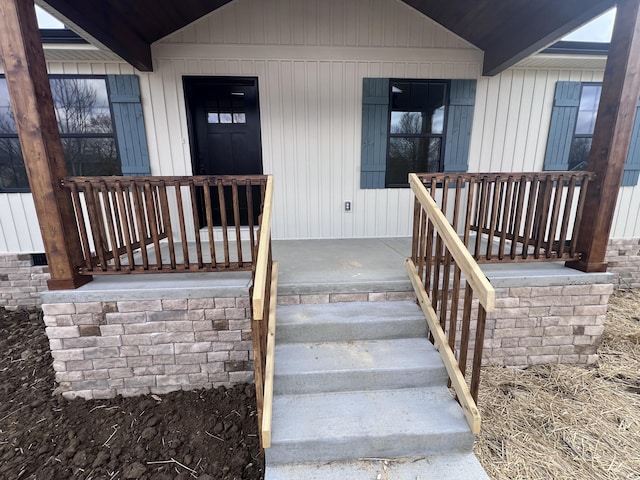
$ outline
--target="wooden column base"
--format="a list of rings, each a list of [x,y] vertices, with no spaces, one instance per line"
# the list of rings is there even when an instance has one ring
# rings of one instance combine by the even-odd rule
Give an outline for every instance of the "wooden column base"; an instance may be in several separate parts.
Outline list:
[[[571,261],[565,262],[565,267],[575,269],[586,273],[607,272],[608,262],[599,262],[587,263],[586,261],[578,260],[576,261]]]
[[[75,289],[92,281],[93,277],[90,275],[79,275],[71,279],[54,279],[48,280],[47,285],[49,290],[66,290]]]

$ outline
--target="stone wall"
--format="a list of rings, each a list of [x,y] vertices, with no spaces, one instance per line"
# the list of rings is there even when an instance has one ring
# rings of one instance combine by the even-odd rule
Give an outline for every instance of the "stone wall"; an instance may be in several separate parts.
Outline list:
[[[539,287],[512,287],[496,288],[496,310],[487,316],[483,357],[483,365],[522,366],[541,364],[591,364],[597,360],[597,349],[600,344],[605,322],[609,296],[613,291],[613,284],[560,285]]]
[[[615,275],[615,283],[617,288],[640,288],[640,239],[610,239],[606,254],[606,260],[609,265],[608,270]]]
[[[43,304],[44,320],[50,343],[59,390],[66,398],[109,398],[119,394],[127,396],[151,393],[159,394],[181,389],[207,388],[253,381],[251,326],[248,298],[233,297],[229,298],[196,298],[59,303]]]
[[[0,257],[0,307],[4,307],[10,310],[21,308],[34,309],[42,304],[40,293],[47,290],[47,281],[50,277],[48,271],[48,266],[36,266],[32,265],[32,258],[31,254],[2,254]]]

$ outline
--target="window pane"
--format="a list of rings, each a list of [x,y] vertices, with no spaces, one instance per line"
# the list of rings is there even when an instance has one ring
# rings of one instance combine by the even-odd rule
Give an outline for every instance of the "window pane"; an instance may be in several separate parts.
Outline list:
[[[220,123],[229,124],[227,123],[232,123],[232,114],[230,113],[220,113]]]
[[[112,125],[105,79],[57,78],[50,81],[60,133],[112,133]]]
[[[395,137],[390,139],[386,178],[387,185],[406,185],[408,182],[408,174],[411,172],[438,172],[440,168],[441,138],[419,138]]]
[[[573,139],[569,155],[569,159],[568,170],[585,170],[586,168],[591,147],[592,142],[592,138],[581,138],[583,137]]]
[[[242,124],[246,123],[246,118],[245,113],[234,113],[233,116],[233,123]]]
[[[15,122],[11,109],[10,102],[6,80],[5,78],[0,78],[0,134],[17,133]]]
[[[582,90],[578,114],[575,133],[581,135],[592,135],[594,130],[595,123],[601,92],[601,86],[595,85],[584,85]]]
[[[0,138],[0,189],[28,189],[29,187],[26,171],[23,161],[19,142],[17,138]]]
[[[207,115],[207,122],[210,124],[215,124],[219,123],[218,114],[219,113],[212,112],[208,112]]]
[[[120,162],[118,158],[115,142],[113,138],[63,138],[62,142],[68,173],[71,176],[99,176],[120,175],[122,174]]]

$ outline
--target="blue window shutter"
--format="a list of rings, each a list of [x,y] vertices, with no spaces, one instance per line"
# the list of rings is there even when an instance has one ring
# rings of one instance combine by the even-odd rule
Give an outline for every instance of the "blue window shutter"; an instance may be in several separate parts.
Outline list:
[[[581,82],[558,81],[556,85],[554,104],[552,112],[548,139],[544,162],[543,170],[567,170],[569,163],[569,156],[572,140],[574,134],[581,92]]]
[[[448,172],[466,172],[468,168],[469,151],[476,92],[476,80],[452,80],[450,86],[450,99],[447,114],[447,121],[443,171]]]
[[[622,182],[621,186],[637,186],[640,175],[640,101],[639,103],[636,112],[630,145],[626,161]]]
[[[389,112],[389,79],[379,78],[363,78],[363,85],[361,166],[361,189],[370,189],[385,188],[386,157],[388,138]]]
[[[128,176],[143,176],[150,175],[150,163],[141,104],[139,83],[137,75],[107,75],[107,81],[109,89],[109,97],[112,107],[114,123],[123,175]]]

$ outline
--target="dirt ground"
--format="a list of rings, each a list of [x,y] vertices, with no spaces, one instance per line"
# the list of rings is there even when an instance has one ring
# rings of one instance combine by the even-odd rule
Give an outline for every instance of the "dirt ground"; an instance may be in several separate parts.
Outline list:
[[[255,480],[263,478],[264,468],[257,435],[255,392],[253,385],[242,385],[232,388],[171,393],[167,395],[90,401],[80,400],[68,401],[52,393],[55,387],[52,363],[42,321],[36,314],[10,313],[0,309],[0,479],[73,479],[94,480],[147,479],[151,480],[178,479],[242,479]]]

